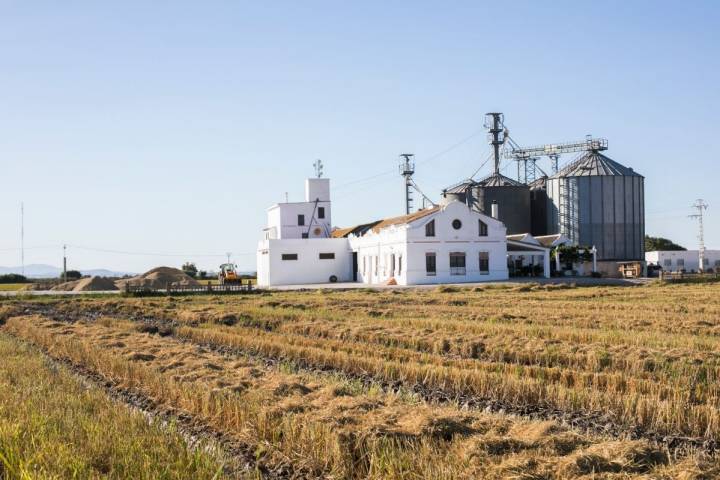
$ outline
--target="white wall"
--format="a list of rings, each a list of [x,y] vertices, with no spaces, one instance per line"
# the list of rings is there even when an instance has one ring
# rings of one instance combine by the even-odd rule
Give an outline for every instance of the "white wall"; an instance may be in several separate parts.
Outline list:
[[[268,209],[268,228],[275,232],[275,237],[279,239],[301,239],[303,233],[309,233],[309,238],[327,238],[331,230],[331,207],[330,202],[326,201],[318,202],[317,207],[323,207],[325,211],[324,219],[319,219],[317,210],[314,202],[301,202],[276,204]],[[304,214],[305,226],[298,226],[298,215]],[[319,233],[316,231],[319,227]]]
[[[656,251],[646,252],[645,259],[648,265],[658,265],[662,267],[664,271],[675,271],[684,270],[688,272],[699,270],[699,250],[688,250],[686,251]],[[717,272],[720,267],[720,250],[705,250],[706,269],[711,268]],[[680,262],[678,260],[684,261],[684,265]]]
[[[384,283],[392,276],[399,285],[475,282],[503,280],[508,278],[505,227],[501,222],[471,210],[463,203],[455,201],[445,206],[438,212],[405,225],[390,226],[377,233],[370,232],[363,237],[350,237],[350,247],[358,252],[358,281],[375,284]],[[450,275],[450,252],[464,252],[466,256],[466,275]],[[436,256],[436,275],[426,275],[426,252],[434,252]],[[479,270],[479,255],[481,251],[489,253],[489,273],[481,274]],[[435,237],[425,237],[425,224],[435,220]],[[480,238],[478,222],[481,218],[488,226],[488,236]],[[452,228],[452,222],[456,218],[463,224],[459,230]],[[392,255],[395,255],[395,270],[391,272]],[[402,257],[402,269],[399,271],[400,261]],[[365,258],[365,268],[363,271],[363,258]]]
[[[258,286],[313,284],[318,283],[328,283],[331,276],[335,274],[338,282],[347,282],[352,281],[352,254],[350,250],[348,240],[344,238],[337,239],[327,238],[323,239],[288,239],[264,240],[259,243],[257,256],[258,278]],[[319,253],[332,253],[336,255],[334,259],[319,259]],[[282,254],[297,254],[297,260],[282,260]]]
[[[317,200],[330,202],[330,190],[329,179],[325,178],[306,178],[305,188],[306,202],[314,202]]]

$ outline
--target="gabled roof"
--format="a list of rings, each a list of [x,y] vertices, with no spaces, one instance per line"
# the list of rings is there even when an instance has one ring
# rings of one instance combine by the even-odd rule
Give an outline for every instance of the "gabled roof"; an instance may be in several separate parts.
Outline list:
[[[534,238],[541,244],[546,247],[551,247],[570,242],[568,238],[561,234],[552,234],[554,235],[535,236]]]
[[[598,152],[590,151],[568,165],[550,178],[588,176],[642,176],[630,168],[626,167]]]
[[[390,226],[407,224],[437,212],[441,209],[440,205],[429,208],[412,213],[408,215],[393,217],[368,223],[346,228],[334,230],[330,235],[334,238],[340,238],[347,237],[352,234],[358,236],[362,236],[370,230],[376,233],[385,228]]]
[[[372,227],[372,231],[376,233],[385,228],[395,225],[407,224],[432,214],[440,210],[440,206],[435,206],[430,208],[412,213],[411,214],[402,216],[385,219],[377,223]]]
[[[535,245],[540,245],[541,243],[534,237],[529,233],[523,233],[521,234],[514,234],[506,236],[507,240],[516,242],[520,242]]]
[[[331,238],[345,238],[352,234],[357,236],[361,236],[369,230],[376,225],[381,222],[380,220],[368,223],[340,229],[336,229],[331,232]]]

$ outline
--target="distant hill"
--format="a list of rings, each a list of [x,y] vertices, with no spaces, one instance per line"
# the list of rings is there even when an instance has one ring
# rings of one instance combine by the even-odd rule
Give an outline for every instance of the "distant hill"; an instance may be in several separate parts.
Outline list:
[[[25,276],[29,278],[55,278],[60,276],[62,272],[62,269],[51,265],[41,264],[31,264],[24,267]],[[127,275],[135,275],[135,273],[113,271],[106,269],[91,269],[87,270],[80,270],[83,275],[111,277],[119,277]],[[20,267],[4,267],[0,266],[0,275],[13,273],[18,274],[22,274],[23,269]]]

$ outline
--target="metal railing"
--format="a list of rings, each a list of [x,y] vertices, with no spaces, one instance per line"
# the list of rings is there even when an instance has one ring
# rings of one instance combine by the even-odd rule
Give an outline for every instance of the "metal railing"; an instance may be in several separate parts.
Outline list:
[[[176,285],[170,284],[163,288],[127,285],[123,289],[123,293],[135,296],[172,295],[203,294],[219,294],[242,293],[251,293],[259,291],[250,283],[245,284],[236,284],[214,285],[213,284],[193,286],[185,285]]]

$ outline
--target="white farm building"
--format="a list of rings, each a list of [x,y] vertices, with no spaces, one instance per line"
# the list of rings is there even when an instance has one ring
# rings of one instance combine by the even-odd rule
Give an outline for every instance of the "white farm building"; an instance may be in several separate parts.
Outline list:
[[[688,250],[676,251],[666,250],[664,251],[651,251],[645,253],[645,259],[648,266],[660,267],[663,271],[670,272],[696,272],[700,270],[699,259],[700,255],[698,250]],[[712,270],[716,272],[720,271],[720,250],[708,250],[704,251],[704,265],[702,270],[707,271]]]
[[[259,243],[257,254],[258,286],[317,284],[339,282],[357,282],[367,284],[411,285],[495,281],[508,279],[508,262],[531,261],[542,266],[543,276],[549,276],[549,248],[534,240],[526,241],[506,237],[506,226],[496,218],[498,206],[494,206],[493,215],[489,216],[472,209],[465,203],[450,197],[440,205],[407,215],[377,221],[342,229],[332,229],[329,178],[307,179],[305,202],[290,202],[273,205],[268,210],[268,225],[264,230],[264,238]]]

